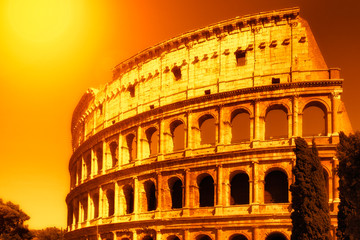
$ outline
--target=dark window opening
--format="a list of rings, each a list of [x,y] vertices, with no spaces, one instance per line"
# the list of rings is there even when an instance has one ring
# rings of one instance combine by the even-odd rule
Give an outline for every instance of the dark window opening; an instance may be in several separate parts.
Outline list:
[[[98,174],[100,174],[102,170],[103,166],[103,152],[102,148],[98,148],[96,151],[97,165],[98,169],[96,170],[98,170]]]
[[[230,240],[248,240],[247,237],[243,236],[245,235],[240,234],[236,234],[236,235],[231,237]]]
[[[287,239],[283,234],[279,233],[272,233],[268,236],[267,236],[265,240],[287,240]]]
[[[179,179],[176,180],[176,181],[171,184],[170,189],[171,194],[172,206],[173,209],[178,208],[182,208],[183,193],[182,190],[182,181]]]
[[[237,143],[247,141],[251,140],[250,139],[250,117],[248,113],[247,112],[243,112],[239,111],[241,112],[235,112],[233,115],[231,123],[232,129],[232,143]]]
[[[108,207],[108,216],[113,216],[114,214],[114,199],[115,201],[114,195],[114,191],[110,189],[106,191],[106,195]]]
[[[83,217],[83,221],[86,221],[88,217],[88,200],[85,196],[85,198],[83,198],[81,202],[82,208]]]
[[[154,127],[152,127],[147,130],[146,129],[146,134],[149,145],[149,149],[150,155],[154,155],[158,153],[159,149],[159,134],[158,130]]]
[[[93,196],[92,201],[93,201],[94,213],[94,218],[98,218],[99,216],[99,194],[95,193]]]
[[[266,175],[265,180],[265,191],[264,202],[267,203],[287,203],[288,201],[288,182],[286,174],[280,171],[273,171]]]
[[[103,113],[103,105],[101,103],[99,106],[99,112],[101,116]]]
[[[166,239],[169,240],[181,240],[176,236],[170,236]]]
[[[313,106],[311,105],[307,107],[306,107],[304,111],[303,112],[303,125],[302,123],[303,131],[302,136],[325,136],[326,134],[326,116],[324,110],[317,106]]]
[[[112,161],[112,167],[115,167],[117,165],[118,161],[118,144],[115,142],[111,142],[110,145],[110,150]]]
[[[178,120],[171,123],[170,128],[171,133],[172,137],[173,145],[173,151],[182,150],[183,150],[185,146],[184,142],[185,134],[184,123],[179,120]]]
[[[215,145],[216,139],[216,132],[215,119],[210,115],[205,115],[199,119],[200,134],[201,140],[200,138],[200,143],[201,145],[208,144]]]
[[[237,66],[244,66],[246,63],[246,51],[242,50],[237,50],[235,53],[236,58]]]
[[[126,186],[125,186],[123,190],[124,192],[125,199],[126,205],[126,214],[128,214],[133,213],[134,209],[134,192],[132,187],[128,185]]]
[[[67,220],[68,226],[71,226],[73,223],[73,213],[74,215],[73,210],[72,201],[68,206],[68,216]]]
[[[205,95],[210,95],[211,94],[211,90],[207,89],[209,90],[206,90],[204,91]]]
[[[129,86],[128,89],[129,92],[131,97],[135,97],[135,87],[133,86]]]
[[[272,80],[272,84],[279,84],[280,82],[280,78],[274,78],[273,76]]]
[[[151,110],[154,109],[154,105],[150,105],[150,108]]]
[[[239,173],[234,176],[231,181],[231,205],[245,204],[249,204],[249,178],[247,174],[243,173]]]
[[[181,72],[181,68],[177,66],[174,66],[172,69],[172,73],[174,74],[175,80],[180,80],[182,76]]]
[[[156,192],[155,185],[152,181],[146,181],[144,185],[146,194],[147,206],[147,210],[150,211],[156,210],[157,206]]]
[[[130,134],[126,136],[126,140],[129,154],[129,162],[131,162],[135,160],[136,158],[136,146],[135,135],[131,134]]]
[[[287,113],[282,109],[274,109],[267,112],[265,119],[265,139],[272,139],[287,138],[288,136],[288,128]]]
[[[201,235],[197,237],[196,240],[212,240],[209,236],[205,235]]]
[[[210,176],[205,176],[201,181],[199,185],[199,195],[200,207],[203,207],[214,206],[214,181],[212,177]]]
[[[152,240],[154,239],[150,236],[148,235],[144,237],[143,240]]]

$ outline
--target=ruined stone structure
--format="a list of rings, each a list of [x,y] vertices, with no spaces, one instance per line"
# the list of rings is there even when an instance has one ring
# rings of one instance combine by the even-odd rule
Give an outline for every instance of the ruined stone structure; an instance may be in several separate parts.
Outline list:
[[[172,240],[219,240],[290,239],[291,230],[289,185],[295,181],[291,170],[295,164],[294,139],[302,135],[309,143],[314,136],[317,143],[327,182],[333,237],[337,222],[338,180],[334,170],[338,163],[335,157],[335,148],[340,130],[351,131],[351,126],[341,97],[343,81],[340,77],[339,69],[328,69],[306,21],[300,17],[298,7],[235,18],[189,32],[145,50],[116,66],[113,71],[113,80],[100,89],[89,89],[81,99],[74,112],[71,126],[73,154],[70,160],[71,189],[66,199],[68,207],[68,228],[67,239]]]

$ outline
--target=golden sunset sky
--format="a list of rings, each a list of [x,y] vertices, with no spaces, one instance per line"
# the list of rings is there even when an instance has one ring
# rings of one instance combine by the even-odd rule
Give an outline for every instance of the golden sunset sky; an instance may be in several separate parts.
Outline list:
[[[360,51],[359,2],[354,0],[331,1],[317,0],[253,0],[249,1],[235,0],[185,0],[179,1],[155,0],[0,0],[0,162],[0,198],[17,203],[32,218],[28,222],[30,228],[37,229],[53,226],[66,228],[66,211],[65,197],[69,190],[68,162],[71,155],[71,143],[70,126],[72,113],[77,103],[88,88],[93,87],[97,88],[111,80],[111,70],[115,65],[148,47],[191,30],[234,17],[258,12],[298,6],[301,8],[301,16],[308,21],[325,59],[329,67],[341,67],[341,75],[345,80],[343,98],[355,131],[360,129],[360,107],[359,94],[360,80],[358,76]]]

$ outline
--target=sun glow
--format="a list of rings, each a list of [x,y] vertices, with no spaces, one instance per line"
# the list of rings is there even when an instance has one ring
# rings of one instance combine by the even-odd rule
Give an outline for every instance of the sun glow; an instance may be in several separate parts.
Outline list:
[[[8,2],[7,10],[8,22],[16,33],[27,40],[37,42],[45,42],[50,41],[60,36],[69,27],[71,19],[71,7],[70,0],[38,0],[34,1],[12,0]]]

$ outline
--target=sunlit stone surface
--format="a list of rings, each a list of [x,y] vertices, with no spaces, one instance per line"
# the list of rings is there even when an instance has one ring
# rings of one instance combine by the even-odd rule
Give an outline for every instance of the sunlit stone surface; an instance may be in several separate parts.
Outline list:
[[[145,50],[116,66],[113,71],[113,79],[102,89],[89,89],[83,96],[74,112],[72,122],[72,138],[73,154],[70,160],[71,189],[66,199],[68,207],[68,228],[67,239],[77,239],[200,240],[289,239],[291,232],[290,208],[291,196],[288,190],[294,179],[291,170],[295,163],[294,138],[302,136],[309,142],[315,137],[327,181],[333,236],[336,225],[337,205],[339,201],[338,179],[334,172],[338,162],[334,156],[339,130],[350,132],[351,128],[344,105],[341,100],[343,80],[340,76],[339,69],[327,67],[308,25],[299,15],[299,9],[293,8],[231,19],[187,33]]]

